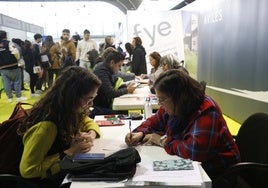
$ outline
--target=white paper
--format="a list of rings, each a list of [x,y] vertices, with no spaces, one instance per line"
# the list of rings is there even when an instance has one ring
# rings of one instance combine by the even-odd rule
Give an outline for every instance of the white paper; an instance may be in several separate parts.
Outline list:
[[[121,141],[120,141],[113,139],[99,138],[101,139],[95,139],[93,145],[94,143],[94,145],[90,151],[89,153],[104,153],[106,157],[122,149],[127,148],[127,145]]]

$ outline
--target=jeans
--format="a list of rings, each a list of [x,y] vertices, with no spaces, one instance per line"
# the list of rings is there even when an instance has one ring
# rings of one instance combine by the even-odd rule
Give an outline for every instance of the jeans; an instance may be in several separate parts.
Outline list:
[[[9,99],[13,98],[12,93],[12,82],[14,85],[15,94],[17,98],[21,97],[21,72],[20,68],[16,68],[14,69],[1,69],[0,72],[2,76],[4,84],[4,88],[7,96]]]

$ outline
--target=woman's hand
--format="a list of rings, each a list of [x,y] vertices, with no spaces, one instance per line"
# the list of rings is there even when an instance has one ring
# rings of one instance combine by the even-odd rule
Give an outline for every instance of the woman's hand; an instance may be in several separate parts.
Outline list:
[[[132,146],[136,144],[142,139],[143,135],[143,134],[142,132],[138,132],[136,133],[128,133],[125,137],[125,142],[128,146]]]
[[[154,145],[152,144],[156,145],[160,145],[160,140],[161,136],[155,133],[151,134],[148,134],[144,137],[143,142],[144,145]]]
[[[91,130],[88,132],[84,132],[76,135],[75,138],[74,138],[70,148],[64,152],[66,154],[70,156],[71,156],[75,153],[85,153],[90,151],[93,146],[93,142],[96,136],[96,135],[95,131]]]

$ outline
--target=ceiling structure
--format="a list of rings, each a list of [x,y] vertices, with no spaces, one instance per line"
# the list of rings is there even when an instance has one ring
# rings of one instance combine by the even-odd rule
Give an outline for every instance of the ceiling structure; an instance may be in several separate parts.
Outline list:
[[[112,4],[113,5],[120,9],[125,14],[126,14],[128,10],[137,10],[143,1],[144,0],[10,0],[8,1],[21,2],[58,2],[63,1],[84,1],[82,2],[89,1],[101,1]],[[179,9],[191,3],[196,0],[181,0],[181,2],[177,4],[179,5],[174,6],[171,10]],[[156,2],[159,0],[150,0]]]

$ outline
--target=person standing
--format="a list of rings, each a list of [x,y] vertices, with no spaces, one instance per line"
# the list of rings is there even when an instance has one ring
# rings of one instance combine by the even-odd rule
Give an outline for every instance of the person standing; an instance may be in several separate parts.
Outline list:
[[[55,80],[59,75],[61,70],[61,65],[62,57],[61,50],[59,42],[54,43],[51,47],[49,51],[50,57],[51,55],[51,64],[52,62],[50,69],[48,69],[48,85],[50,88],[53,84]],[[53,39],[51,40],[53,41]]]
[[[51,35],[47,35],[49,36],[46,36],[45,40],[42,46],[41,53],[47,52],[48,56],[51,66],[49,67],[44,67],[44,75],[46,72],[47,76],[47,83],[48,87],[51,87],[53,83],[54,77],[54,76],[57,77],[60,71],[60,48],[55,42],[54,44],[53,38]]]
[[[75,65],[76,55],[76,48],[74,43],[71,39],[70,41],[70,30],[68,29],[63,29],[62,33],[60,46],[61,46],[62,59],[61,66],[62,68],[66,68],[64,67]]]
[[[35,73],[33,69],[34,69],[34,66],[38,66],[39,64],[38,60],[35,57],[33,47],[31,42],[27,40],[25,40],[24,45],[24,49],[23,53],[25,64],[25,69],[28,74],[29,74],[30,80],[30,86],[31,96],[34,97],[39,96],[39,94],[35,92],[36,88],[36,84],[38,79],[38,74],[40,73]]]
[[[38,33],[34,35],[34,39],[33,46],[34,56],[36,60],[37,60],[39,65],[41,65],[41,59],[40,55],[42,44],[42,35]],[[41,72],[38,77],[38,79],[36,85],[36,92],[34,93],[39,94],[43,93],[42,92],[43,78],[43,73]]]
[[[23,55],[23,51],[24,41],[20,40],[22,39],[16,38],[12,38],[12,42],[14,43],[20,54],[20,59],[18,61],[18,65],[21,70],[22,74],[21,72],[21,81],[22,79],[21,84],[22,84],[21,86],[21,90],[27,91],[28,89],[27,90],[24,86],[24,75],[25,63]]]
[[[131,70],[136,76],[140,76],[142,74],[147,74],[147,70],[146,57],[145,59],[146,53],[145,49],[142,45],[142,41],[140,37],[134,37],[132,42],[133,48],[134,46],[133,52],[131,64]]]
[[[84,35],[83,39],[79,41],[77,46],[76,53],[76,63],[79,59],[79,66],[86,68],[90,68],[91,67],[88,55],[87,53],[92,50],[95,49],[97,51],[98,51],[98,47],[96,42],[90,38],[90,31],[86,29],[84,31]]]
[[[0,30],[0,71],[4,84],[5,91],[8,99],[9,104],[13,101],[12,89],[12,85],[14,82],[14,88],[16,97],[16,101],[19,102],[27,100],[27,98],[22,96],[21,93],[21,71],[19,67],[18,66],[18,60],[20,59],[20,55],[18,50],[13,43],[8,40],[7,39],[7,32],[3,30]]]

